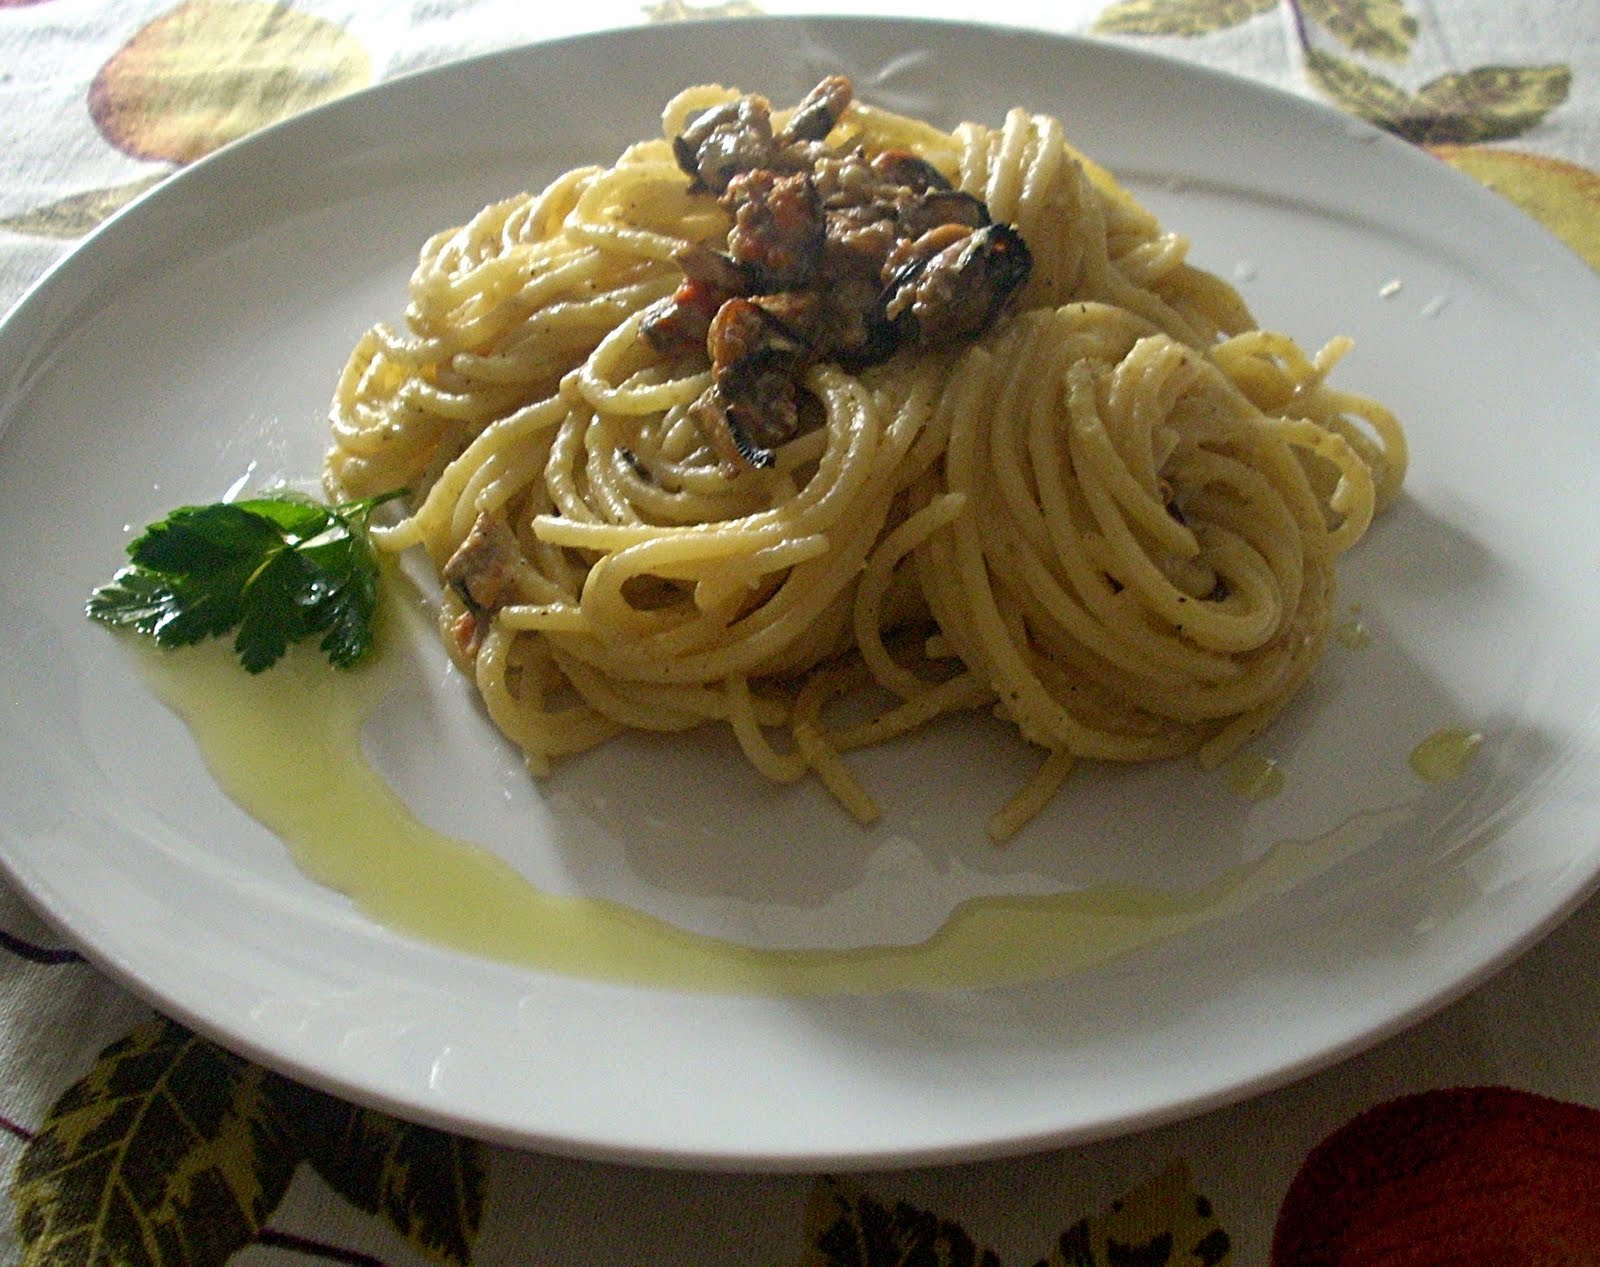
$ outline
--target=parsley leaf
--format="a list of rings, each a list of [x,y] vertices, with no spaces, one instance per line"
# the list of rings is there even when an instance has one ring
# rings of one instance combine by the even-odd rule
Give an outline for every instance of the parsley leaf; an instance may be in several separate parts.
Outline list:
[[[403,494],[398,491],[330,506],[290,493],[226,503],[180,507],[149,527],[127,547],[130,562],[90,595],[86,615],[107,625],[132,628],[166,646],[183,646],[235,630],[234,648],[243,667],[254,674],[274,665],[292,643],[321,634],[320,648],[335,667],[350,667],[371,649],[378,596],[377,561],[366,530],[372,509]]]

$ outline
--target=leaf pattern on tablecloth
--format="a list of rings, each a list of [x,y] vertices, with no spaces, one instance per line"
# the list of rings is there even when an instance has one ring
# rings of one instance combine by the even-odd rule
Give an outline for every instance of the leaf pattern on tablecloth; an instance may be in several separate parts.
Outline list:
[[[1034,1267],[1224,1267],[1231,1262],[1231,1245],[1207,1198],[1195,1192],[1188,1168],[1178,1163],[1115,1201],[1097,1215],[1081,1217],[1065,1229]],[[884,1201],[865,1188],[836,1177],[820,1178],[812,1192],[806,1213],[806,1255],[797,1267],[1002,1267],[1001,1259],[992,1248],[979,1245],[960,1224],[902,1200]]]
[[[156,1018],[106,1049],[88,1074],[65,1090],[23,1152],[14,1176],[14,1201],[22,1267],[112,1263],[136,1267],[220,1267],[237,1251],[258,1241],[301,1162],[308,1162],[330,1187],[359,1209],[383,1218],[419,1252],[438,1262],[468,1267],[481,1219],[485,1178],[481,1149],[473,1142],[353,1106],[290,1082],[191,1033],[175,1022]]]
[[[1120,0],[1099,14],[1094,30],[1104,34],[1196,37],[1228,29],[1278,7],[1279,0]]]
[[[109,144],[136,158],[182,165],[256,129],[370,83],[372,64],[365,47],[336,24],[286,5],[255,0],[187,0],[144,26],[105,62],[88,90],[91,117]],[[61,240],[80,238],[167,173],[161,173],[129,183],[84,191],[0,220],[0,228],[22,235]],[[697,4],[687,0],[641,4],[646,21],[663,22],[761,15],[761,5],[749,0]],[[1,7],[44,0],[0,0]]]
[[[1310,1152],[1281,1205],[1272,1249],[1271,1267],[1311,1267],[1334,1263],[1456,1264],[1594,1264],[1600,1238],[1600,1110],[1503,1087],[1463,1087],[1418,1093],[1381,1104],[1352,1119]]]
[[[45,945],[31,941],[0,928],[0,951],[30,963],[47,966],[55,966],[84,963],[83,957],[77,952],[67,947]]]
[[[1398,63],[1407,60],[1418,29],[1416,19],[1405,9],[1403,0],[1299,0],[1305,16],[1314,21],[1353,52]]]
[[[839,1178],[823,1177],[814,1188],[807,1206],[805,1241],[809,1251],[798,1267],[907,1267],[911,1264],[927,1264],[931,1267],[1000,1267],[1000,1260],[992,1249],[980,1248],[960,1225],[904,1201],[887,1202]]]
[[[1492,66],[1439,76],[1412,93],[1350,61],[1316,49],[1307,54],[1307,69],[1318,85],[1341,107],[1408,140],[1422,144],[1475,143],[1513,138],[1528,132],[1568,97],[1571,69],[1564,65],[1525,67]]]
[[[1035,1267],[1224,1267],[1232,1262],[1230,1237],[1219,1224],[1211,1202],[1196,1191],[1188,1167],[1179,1162],[1118,1199],[1096,1217],[1083,1219],[1064,1232],[1051,1255]]]
[[[1121,0],[1100,12],[1093,29],[1108,34],[1193,37],[1226,29],[1281,7],[1289,13],[1311,82],[1343,109],[1413,142],[1465,144],[1507,139],[1527,133],[1568,99],[1572,71],[1564,64],[1527,66],[1489,65],[1443,74],[1412,91],[1360,63],[1360,56],[1399,64],[1408,60],[1419,25],[1400,0]],[[1317,33],[1330,37],[1351,54],[1333,52],[1318,42]]]
[[[220,1264],[253,1238],[286,1191],[296,1163],[266,1096],[267,1072],[200,1041],[176,1025],[157,1020],[108,1048],[88,1075],[63,1093],[18,1163],[14,1194],[24,1267],[48,1267],[79,1263],[158,1264],[184,1262]]]
[[[90,116],[106,142],[134,158],[179,165],[189,163],[246,134],[371,83],[372,61],[364,46],[340,26],[324,18],[270,0],[186,0],[139,29],[100,68],[87,90]],[[1,220],[0,228],[37,238],[71,239],[83,235],[163,176],[163,172],[126,184],[84,191]]]
[[[1502,147],[1439,145],[1428,147],[1438,157],[1503,196],[1544,225],[1600,272],[1600,173],[1557,158]]]
[[[136,158],[186,163],[252,131],[368,84],[372,73],[370,57],[359,41],[330,21],[283,4],[254,0],[188,0],[143,27],[102,66],[89,91],[90,113],[109,143]]]
[[[0,228],[31,236],[68,240],[86,235],[112,214],[166,177],[161,173],[117,186],[86,191],[9,218],[0,218]]]
[[[383,1216],[409,1243],[435,1261],[467,1267],[472,1261],[472,1243],[483,1214],[484,1166],[480,1147],[464,1137],[404,1122],[285,1080],[278,1080],[276,1107],[298,1125],[308,1163],[330,1188],[363,1213]]]
[[[1416,96],[1425,114],[1417,131],[1401,131],[1409,139],[1427,143],[1470,143],[1518,137],[1538,124],[1549,112],[1568,98],[1572,71],[1564,64],[1540,66],[1487,66],[1439,77],[1422,86]]]
[[[652,22],[664,22],[716,18],[759,16],[763,12],[760,5],[747,0],[732,0],[726,3],[693,4],[685,0],[665,0],[661,3],[646,3],[641,6],[645,18]]]

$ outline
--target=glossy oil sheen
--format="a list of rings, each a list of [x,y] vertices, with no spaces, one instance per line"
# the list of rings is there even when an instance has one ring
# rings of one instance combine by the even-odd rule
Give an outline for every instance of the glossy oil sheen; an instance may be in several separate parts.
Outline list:
[[[1471,764],[1483,740],[1482,734],[1462,727],[1446,727],[1434,732],[1414,747],[1409,756],[1409,765],[1420,778],[1431,783],[1447,782],[1461,776]]]
[[[360,730],[395,685],[402,657],[381,657],[353,672],[332,671],[312,650],[295,651],[269,672],[253,677],[240,670],[223,644],[140,657],[153,690],[187,723],[220,787],[243,809],[282,839],[305,874],[349,896],[364,913],[397,932],[492,959],[589,978],[639,985],[738,993],[819,994],[976,987],[1050,977],[1093,965],[1203,924],[1237,915],[1371,843],[1386,827],[1387,814],[1355,816],[1321,839],[1280,842],[1261,857],[1187,893],[1111,885],[1044,896],[976,897],[966,900],[933,936],[918,944],[806,950],[758,948],[688,930],[609,899],[554,894],[538,889],[487,847],[437,832],[423,823],[363,756]]]
[[[1252,801],[1264,801],[1276,796],[1282,791],[1286,781],[1283,770],[1275,760],[1249,754],[1238,754],[1226,764],[1225,773],[1228,786],[1235,794]]]

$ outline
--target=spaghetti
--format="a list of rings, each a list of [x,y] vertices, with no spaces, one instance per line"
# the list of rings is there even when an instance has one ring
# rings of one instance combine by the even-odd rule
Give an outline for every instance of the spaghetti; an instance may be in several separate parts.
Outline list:
[[[688,89],[666,107],[663,138],[630,146],[612,166],[571,170],[540,191],[497,202],[423,247],[402,329],[378,324],[355,347],[333,399],[326,483],[342,498],[409,486],[410,514],[373,535],[390,552],[423,546],[444,580],[440,627],[497,726],[522,748],[534,773],[627,729],[675,732],[722,722],[763,774],[788,783],[814,774],[863,822],[878,812],[843,757],[962,710],[991,709],[1044,754],[1037,777],[994,815],[990,834],[1005,838],[1043,807],[1078,758],[1134,762],[1192,752],[1213,763],[1268,724],[1318,661],[1331,623],[1336,560],[1396,495],[1405,469],[1404,433],[1386,409],[1326,384],[1344,341],[1309,357],[1288,337],[1260,330],[1231,286],[1186,262],[1186,246],[1068,141],[1057,121],[1014,109],[998,129],[967,123],[950,132],[864,104],[831,79],[790,113],[718,86]],[[838,313],[854,273],[801,294],[796,278],[857,242],[864,225],[882,241],[882,272],[856,315]],[[836,699],[874,700],[866,720],[839,721]],[[814,246],[799,206],[828,229]],[[931,207],[958,223],[917,221]]]

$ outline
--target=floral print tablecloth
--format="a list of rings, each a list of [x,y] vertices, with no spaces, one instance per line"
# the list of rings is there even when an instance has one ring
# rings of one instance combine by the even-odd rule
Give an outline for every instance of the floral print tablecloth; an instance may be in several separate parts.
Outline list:
[[[972,1165],[862,1176],[665,1173],[491,1148],[340,1102],[228,1054],[106,982],[0,884],[0,1259],[23,1264],[544,1264],[1048,1264],[1053,1267],[1251,1264],[1600,1263],[1600,902],[1591,902],[1531,953],[1440,1015],[1358,1058],[1269,1095],[1156,1131],[1078,1149]],[[249,130],[389,76],[508,44],[614,26],[821,8],[776,2],[537,5],[507,0],[0,0],[0,307],[7,307],[105,216],[175,170]],[[1415,142],[1512,199],[1600,269],[1600,5],[1593,0],[1097,0],[969,5],[925,0],[914,13],[1021,24],[1133,43],[1317,96]],[[830,5],[829,12],[895,12],[895,6]]]

